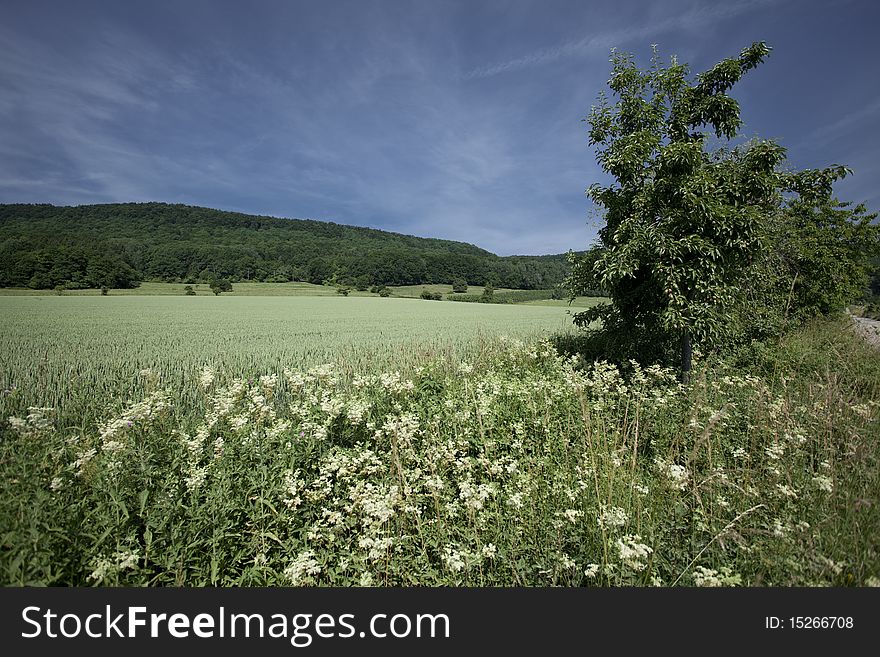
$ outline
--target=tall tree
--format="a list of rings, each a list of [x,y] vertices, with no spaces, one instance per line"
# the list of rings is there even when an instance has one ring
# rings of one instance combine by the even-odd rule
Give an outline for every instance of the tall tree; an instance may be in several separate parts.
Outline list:
[[[730,148],[742,124],[739,105],[727,92],[750,70],[762,63],[771,49],[761,41],[743,50],[738,57],[726,59],[689,81],[689,68],[673,58],[663,66],[655,49],[651,67],[640,71],[631,55],[612,51],[611,102],[603,92],[588,117],[590,146],[596,146],[598,163],[615,181],[609,185],[592,184],[588,193],[595,204],[604,209],[606,223],[599,233],[600,243],[589,258],[575,258],[571,281],[573,292],[598,287],[608,292],[611,301],[577,315],[575,321],[583,326],[601,318],[606,334],[629,337],[644,354],[646,346],[677,344],[684,380],[689,376],[694,342],[713,344],[723,335],[740,279],[762,248],[762,223],[779,208],[787,191],[813,198],[830,195],[831,183],[847,173],[843,167],[790,173],[779,170],[786,150],[771,140],[756,140]],[[710,132],[722,145],[709,148]]]

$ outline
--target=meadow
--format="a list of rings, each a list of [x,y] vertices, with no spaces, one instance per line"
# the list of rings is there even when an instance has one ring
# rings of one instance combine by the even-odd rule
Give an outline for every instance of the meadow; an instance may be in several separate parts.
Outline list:
[[[459,304],[396,298],[110,296],[0,297],[0,409],[5,420],[0,441],[0,571],[4,585],[309,585],[594,586],[880,585],[880,356],[842,322],[818,322],[737,362],[698,358],[693,385],[683,386],[670,369],[588,362],[556,350],[552,336],[573,330],[563,306]]]
[[[68,296],[0,297],[0,339],[3,343],[0,370],[0,390],[14,390],[16,394],[0,397],[0,409],[4,417],[23,405],[56,406],[64,419],[93,421],[106,403],[128,399],[138,388],[138,371],[150,369],[189,399],[186,383],[194,380],[202,367],[209,365],[231,376],[243,377],[282,372],[283,368],[306,368],[330,362],[348,374],[379,368],[413,366],[442,352],[467,356],[481,349],[484,342],[500,334],[523,338],[571,331],[570,320],[563,308],[523,308],[477,304],[442,304],[403,298],[329,297],[310,293],[322,286],[309,286],[307,295],[193,297],[158,295],[152,296]]]

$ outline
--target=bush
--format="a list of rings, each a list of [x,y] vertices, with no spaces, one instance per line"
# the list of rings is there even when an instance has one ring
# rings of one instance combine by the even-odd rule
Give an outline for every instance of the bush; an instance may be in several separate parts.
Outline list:
[[[215,295],[219,295],[223,292],[231,292],[233,289],[231,282],[227,279],[222,278],[213,279],[210,283],[210,289]]]
[[[462,302],[476,302],[502,304],[509,303],[518,303],[555,298],[553,290],[510,290],[508,291],[493,293],[489,296],[474,294],[455,294],[447,296],[447,300]]]
[[[426,288],[421,291],[420,298],[427,300],[442,300],[442,294],[438,292],[432,292]]]
[[[388,297],[392,294],[389,288],[383,286],[379,291],[379,296],[382,297]]]
[[[192,285],[186,285],[184,288],[185,295],[190,296],[196,295],[196,293]]]
[[[351,290],[349,287],[345,286],[341,286],[337,288],[337,294],[344,296],[348,296]]]
[[[468,284],[466,280],[462,279],[456,279],[452,285],[453,289],[451,290],[455,293],[466,293],[468,289]]]
[[[100,289],[100,292],[102,296],[107,296],[109,291],[107,286],[106,285],[102,285]]]

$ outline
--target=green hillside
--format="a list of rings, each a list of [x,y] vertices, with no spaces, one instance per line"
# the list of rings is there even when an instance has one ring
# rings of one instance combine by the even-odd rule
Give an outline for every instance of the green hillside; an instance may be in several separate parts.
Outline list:
[[[300,281],[318,283],[329,280],[352,285],[408,285],[448,283],[460,278],[475,286],[491,281],[496,287],[543,290],[559,284],[569,269],[565,255],[501,257],[467,243],[410,236],[372,229],[318,221],[255,216],[200,207],[154,203],[133,203],[73,206],[55,206],[47,204],[0,204],[0,287],[52,288],[60,285],[72,288],[95,287],[127,288],[141,281],[200,283],[213,277],[274,282]]]

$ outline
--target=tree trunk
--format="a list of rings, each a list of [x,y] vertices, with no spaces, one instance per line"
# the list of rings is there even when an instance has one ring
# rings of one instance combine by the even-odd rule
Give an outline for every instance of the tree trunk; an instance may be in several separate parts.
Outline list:
[[[690,375],[692,364],[692,350],[691,335],[688,329],[682,333],[681,346],[682,381],[686,386],[690,381]]]

